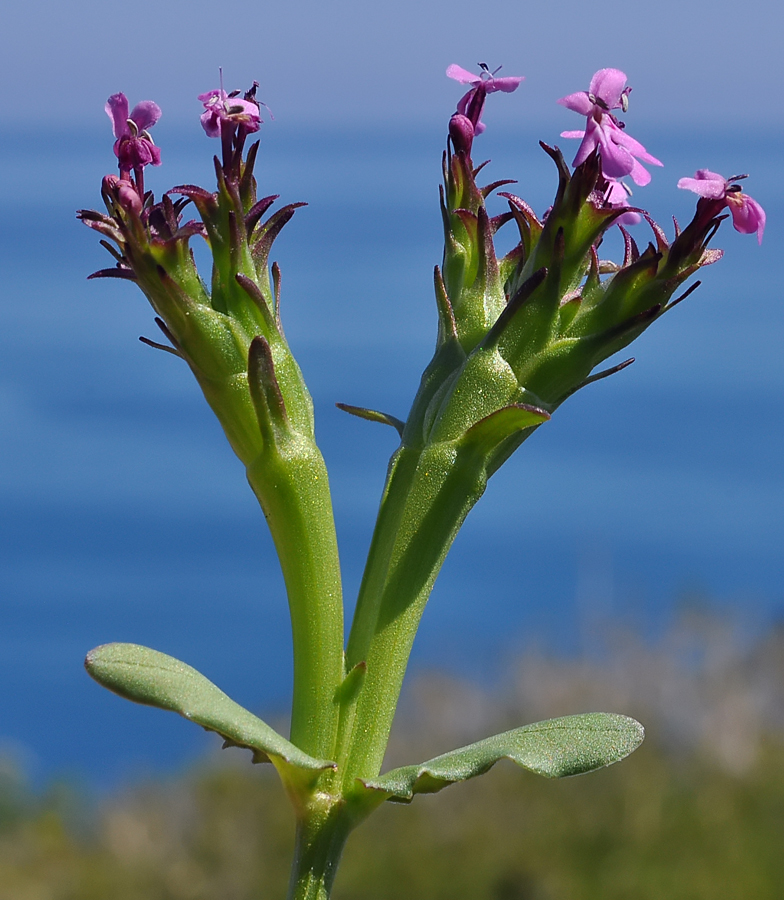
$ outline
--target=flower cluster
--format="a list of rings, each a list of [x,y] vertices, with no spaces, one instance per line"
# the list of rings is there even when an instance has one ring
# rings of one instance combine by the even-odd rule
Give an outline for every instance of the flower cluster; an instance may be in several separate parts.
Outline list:
[[[479,76],[453,64],[446,75],[472,87],[460,100],[450,123],[451,152],[445,158],[443,201],[446,245],[443,267],[442,301],[449,312],[442,325],[445,334],[452,328],[465,350],[480,346],[495,334],[512,369],[521,368],[520,386],[536,394],[550,412],[582,383],[576,374],[581,368],[585,376],[603,359],[622,347],[679,300],[670,299],[676,289],[701,267],[720,259],[721,252],[707,248],[728,208],[738,231],[763,235],[765,211],[735,183],[705,170],[678,184],[701,195],[693,221],[669,243],[663,231],[640,207],[630,205],[626,177],[641,187],[652,180],[646,165],[663,165],[641,143],[629,135],[616,113],[628,111],[630,89],[625,72],[612,68],[599,69],[592,78],[588,89],[562,98],[557,102],[586,118],[584,130],[563,132],[561,136],[580,139],[571,174],[559,151],[542,145],[559,167],[560,184],[555,202],[540,220],[525,202],[513,194],[500,194],[509,201],[510,212],[490,218],[484,201],[503,181],[479,188],[470,158],[471,141],[482,130],[480,118],[488,93],[516,90],[520,79],[500,79],[484,65]],[[598,259],[598,251],[608,227],[638,223],[646,218],[656,239],[642,254],[631,236],[624,231],[626,250],[622,265]],[[514,219],[520,231],[521,244],[504,259],[494,259],[493,236],[504,223]],[[567,345],[575,367],[569,379],[555,378],[550,353],[557,353],[564,374],[569,367],[563,354]],[[531,359],[541,352],[543,383]]]
[[[125,94],[111,96],[105,107],[113,123],[120,174],[105,176],[102,191],[107,214],[82,209],[80,218],[116,246],[104,243],[115,258],[116,266],[96,272],[92,277],[112,277],[134,281],[148,297],[157,315],[157,321],[169,343],[168,347],[146,339],[147,343],[172,351],[185,360],[212,398],[221,396],[219,417],[237,453],[246,462],[256,456],[264,441],[255,422],[252,402],[242,407],[230,399],[233,378],[248,371],[250,349],[260,335],[268,349],[285,346],[276,317],[277,268],[273,266],[271,282],[268,261],[272,243],[300,204],[290,204],[263,220],[277,196],[257,199],[254,171],[258,142],[244,152],[245,137],[259,130],[261,121],[256,82],[241,97],[239,90],[227,93],[222,87],[199,95],[203,108],[201,123],[208,136],[221,138],[224,164],[217,166],[218,185],[216,193],[188,184],[173,187],[158,200],[143,188],[143,167],[160,164],[160,153],[147,132],[162,114],[158,106],[149,100],[137,105],[129,116]],[[294,386],[288,399],[288,418],[307,431],[311,417],[309,397],[298,379],[291,379]],[[196,235],[206,238],[213,255],[212,279],[201,278],[188,242]],[[182,212],[191,203],[201,220],[183,221]]]

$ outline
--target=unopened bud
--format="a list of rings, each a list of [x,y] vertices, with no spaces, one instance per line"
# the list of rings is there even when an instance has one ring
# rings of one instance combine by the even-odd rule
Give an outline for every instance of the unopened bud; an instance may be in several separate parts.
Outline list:
[[[120,178],[115,175],[107,175],[102,179],[103,190],[115,199],[121,208],[130,213],[138,215],[142,212],[142,201],[136,188],[131,182]]]
[[[474,127],[470,119],[466,116],[456,112],[451,118],[449,124],[449,134],[456,152],[463,152],[469,157],[471,153],[473,139],[475,132]]]

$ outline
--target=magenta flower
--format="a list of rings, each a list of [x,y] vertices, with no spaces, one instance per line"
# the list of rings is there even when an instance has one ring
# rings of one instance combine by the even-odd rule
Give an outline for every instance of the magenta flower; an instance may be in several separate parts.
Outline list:
[[[151,101],[143,101],[137,104],[129,116],[129,105],[126,96],[122,93],[111,95],[105,106],[105,111],[112,121],[113,133],[115,137],[114,152],[118,159],[121,176],[127,176],[132,168],[138,173],[148,164],[161,165],[160,150],[155,145],[148,131],[160,118],[161,111],[157,104]]]
[[[455,64],[451,64],[446,71],[447,76],[463,84],[471,84],[471,89],[459,100],[456,113],[469,119],[473,128],[473,134],[480,134],[485,130],[485,126],[480,120],[487,94],[499,91],[510,93],[516,90],[524,77],[511,76],[497,78],[496,73],[501,67],[491,72],[486,64],[480,63],[481,72],[478,76]]]
[[[246,133],[258,132],[261,122],[258,104],[238,96],[239,92],[228,94],[221,88],[198,96],[199,100],[203,103],[205,111],[200,118],[201,123],[208,137],[220,137],[222,123],[228,123],[231,128],[242,125]]]
[[[650,183],[651,175],[637,160],[661,166],[661,162],[647,152],[643,146],[625,132],[624,127],[612,113],[613,109],[627,110],[630,88],[625,86],[626,74],[619,70],[608,68],[597,71],[591,80],[589,90],[575,93],[559,99],[558,103],[588,118],[585,131],[562,131],[562,137],[583,139],[572,164],[577,167],[595,150],[599,148],[603,175],[610,180],[630,175],[638,186]]]
[[[743,192],[737,181],[748,176],[742,175],[733,177],[728,180],[719,174],[706,169],[697,170],[694,178],[681,178],[677,183],[678,188],[690,190],[707,199],[716,201],[728,208],[732,216],[734,228],[741,233],[747,234],[756,233],[760,244],[761,244],[766,222],[766,213],[758,202]]]

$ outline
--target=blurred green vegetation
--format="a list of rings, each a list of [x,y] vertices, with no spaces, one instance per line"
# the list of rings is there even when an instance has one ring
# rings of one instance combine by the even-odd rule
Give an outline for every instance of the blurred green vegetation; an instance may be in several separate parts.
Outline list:
[[[612,651],[595,649],[579,659],[561,660],[526,653],[512,669],[502,688],[490,692],[440,676],[420,676],[410,690],[391,755],[393,764],[420,759],[508,723],[544,705],[552,715],[600,707],[634,714],[649,726],[646,744],[625,762],[594,774],[552,783],[503,763],[483,778],[414,800],[410,806],[387,804],[351,837],[336,885],[335,900],[656,900],[779,899],[784,896],[784,734],[782,730],[784,637],[780,630],[745,643],[726,623],[690,613],[652,648],[631,636],[616,636]],[[247,754],[229,750],[179,777],[141,784],[96,803],[77,790],[55,785],[41,795],[29,790],[10,765],[0,769],[0,900],[274,900],[285,896],[294,825],[287,801],[269,766],[249,766]]]

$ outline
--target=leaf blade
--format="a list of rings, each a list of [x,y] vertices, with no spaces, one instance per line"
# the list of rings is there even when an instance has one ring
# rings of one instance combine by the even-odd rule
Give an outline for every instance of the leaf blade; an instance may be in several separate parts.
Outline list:
[[[644,728],[633,719],[616,714],[591,713],[564,717],[536,723],[496,735],[422,763],[393,770],[375,779],[361,782],[370,790],[387,793],[386,799],[409,803],[415,794],[436,792],[451,784],[482,775],[502,759],[509,759],[524,768],[550,778],[557,778],[589,772],[621,760],[639,746],[644,736]]]
[[[141,645],[122,643],[110,643],[91,650],[85,660],[85,668],[98,683],[117,694],[138,703],[174,712],[210,731],[220,734],[228,745],[248,748],[254,753],[254,762],[271,761],[286,778],[297,780],[297,770],[315,775],[328,768],[334,768],[334,763],[316,759],[306,754],[259,718],[235,702],[197,670],[175,658]]]

